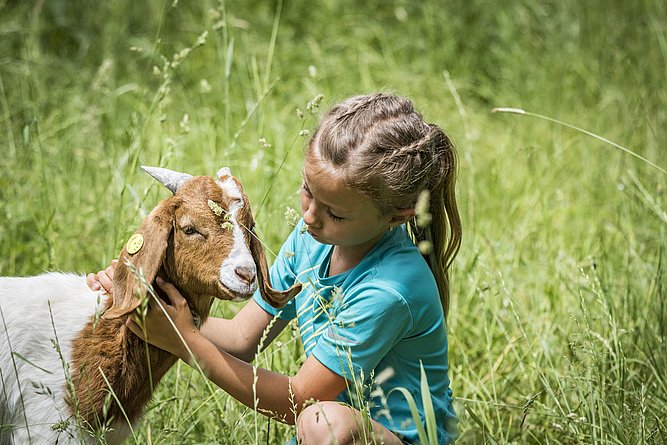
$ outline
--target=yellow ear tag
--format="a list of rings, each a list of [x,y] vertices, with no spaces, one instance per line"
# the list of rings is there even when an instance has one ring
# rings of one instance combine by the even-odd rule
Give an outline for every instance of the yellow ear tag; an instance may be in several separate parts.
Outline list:
[[[132,235],[126,244],[126,249],[128,254],[132,255],[138,252],[142,248],[144,243],[144,239],[142,235],[137,233],[137,234]]]

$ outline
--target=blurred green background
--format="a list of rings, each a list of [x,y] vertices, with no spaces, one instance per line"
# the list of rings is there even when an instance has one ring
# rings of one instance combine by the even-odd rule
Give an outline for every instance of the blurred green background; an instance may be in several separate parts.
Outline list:
[[[449,319],[451,379],[460,420],[461,443],[667,443],[667,316],[665,310],[667,222],[665,191],[667,160],[667,3],[658,0],[524,1],[280,1],[0,1],[0,275],[31,275],[47,270],[90,272],[105,267],[152,206],[169,194],[138,170],[141,164],[162,166],[195,174],[211,174],[226,165],[245,183],[264,240],[276,251],[290,230],[284,216],[286,207],[297,207],[303,146],[323,109],[352,94],[386,90],[410,97],[428,120],[441,125],[457,143],[460,161],[459,202],[464,222],[464,244],[452,270],[453,298]],[[282,443],[294,429],[272,423],[205,385],[203,379],[179,364],[162,385],[131,443]],[[291,331],[261,357],[257,363],[290,374],[296,370],[303,354]],[[534,116],[490,112],[497,107],[515,107],[576,126],[617,143],[649,162],[566,126]],[[215,311],[230,316],[238,306],[221,303]],[[322,108],[307,105],[322,94]]]

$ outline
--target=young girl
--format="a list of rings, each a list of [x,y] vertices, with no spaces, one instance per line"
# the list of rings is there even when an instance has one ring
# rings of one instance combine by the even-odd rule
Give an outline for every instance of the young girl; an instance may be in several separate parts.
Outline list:
[[[152,302],[146,320],[147,341],[189,362],[193,359],[168,321],[170,316],[197,361],[212,381],[249,408],[258,400],[258,410],[297,427],[299,444],[396,443],[417,443],[417,429],[404,395],[393,388],[405,388],[412,394],[424,421],[420,384],[420,365],[424,368],[433,402],[439,443],[450,443],[456,435],[456,422],[448,376],[448,346],[445,321],[449,303],[448,269],[460,246],[461,226],[455,198],[456,156],[452,143],[438,126],[424,122],[409,100],[385,93],[350,98],[328,110],[309,143],[304,166],[300,205],[303,217],[280,250],[270,274],[274,288],[285,289],[299,279],[304,289],[280,311],[270,307],[257,293],[232,320],[210,318],[198,332],[181,295],[174,286],[158,278],[157,283],[169,297],[172,305],[163,304],[166,314]],[[251,362],[267,327],[266,345],[274,339],[296,317],[307,359],[294,377],[258,368],[256,386]],[[90,287],[111,289],[112,268],[89,276]],[[416,203],[427,191],[430,198],[427,211],[416,215]],[[127,324],[134,333],[144,338],[143,330],[131,319]],[[370,416],[362,416],[363,403],[370,407]]]

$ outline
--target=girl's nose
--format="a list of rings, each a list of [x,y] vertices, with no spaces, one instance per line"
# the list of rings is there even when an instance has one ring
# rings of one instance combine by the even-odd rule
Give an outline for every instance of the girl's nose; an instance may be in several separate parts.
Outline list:
[[[303,213],[303,217],[304,221],[307,225],[316,228],[321,224],[316,212],[316,206],[311,202],[305,209]]]

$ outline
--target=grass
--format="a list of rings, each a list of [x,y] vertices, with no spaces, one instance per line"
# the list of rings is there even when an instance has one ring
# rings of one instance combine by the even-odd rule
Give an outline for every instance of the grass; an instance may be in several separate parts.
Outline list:
[[[664,443],[667,439],[667,315],[665,310],[667,227],[666,181],[667,5],[658,1],[527,1],[369,2],[293,0],[248,4],[217,2],[51,2],[0,2],[0,275],[30,275],[46,270],[93,271],[107,265],[150,208],[167,194],[136,168],[141,164],[164,166],[197,174],[212,174],[225,164],[243,181],[255,210],[262,239],[275,251],[291,229],[284,216],[286,206],[296,207],[305,130],[313,130],[318,115],[306,109],[309,101],[322,93],[324,107],[357,92],[389,90],[411,97],[429,120],[440,123],[457,143],[461,162],[458,194],[464,222],[464,242],[453,269],[453,298],[449,321],[451,375],[462,443]],[[294,431],[242,407],[220,391],[210,391],[199,375],[180,363],[166,377],[135,434],[137,443],[259,443],[283,443]],[[304,355],[291,329],[259,359],[259,365],[294,374]],[[552,122],[506,113],[490,113],[496,107],[521,108],[580,128],[620,145],[659,167],[653,166],[598,139]],[[219,315],[231,316],[239,307],[223,303],[215,308]]]

